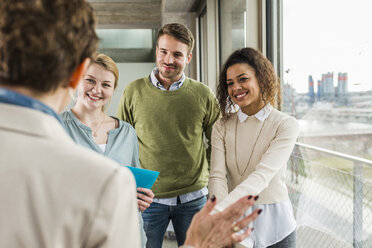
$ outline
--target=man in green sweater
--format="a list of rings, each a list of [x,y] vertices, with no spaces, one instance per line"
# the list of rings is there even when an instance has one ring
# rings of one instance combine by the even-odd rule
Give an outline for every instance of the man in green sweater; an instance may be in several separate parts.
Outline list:
[[[205,136],[209,144],[213,124],[219,117],[219,113],[216,99],[212,91],[205,85],[185,76],[183,71],[186,65],[190,63],[194,44],[194,38],[190,30],[183,25],[174,23],[165,25],[159,32],[156,50],[156,66],[149,76],[131,82],[126,88],[122,96],[117,114],[119,118],[132,124],[138,135],[141,166],[146,169],[159,171],[160,174],[152,189],[155,194],[154,202],[143,213],[144,227],[147,237],[147,248],[161,248],[164,235],[170,220],[172,220],[178,244],[183,245],[187,230],[194,214],[204,206],[208,192],[207,185],[209,170],[210,146],[207,150],[203,141]]]

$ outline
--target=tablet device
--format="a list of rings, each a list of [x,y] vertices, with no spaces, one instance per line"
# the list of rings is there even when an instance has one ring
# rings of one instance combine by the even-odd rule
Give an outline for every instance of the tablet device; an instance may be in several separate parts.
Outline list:
[[[137,186],[137,188],[139,187],[151,189],[159,174],[159,172],[135,167],[127,166],[126,166],[132,173],[134,175]]]

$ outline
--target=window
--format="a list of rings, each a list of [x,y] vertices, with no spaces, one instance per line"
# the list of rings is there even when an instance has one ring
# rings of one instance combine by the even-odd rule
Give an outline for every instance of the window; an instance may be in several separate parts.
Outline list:
[[[150,29],[97,29],[97,34],[100,40],[98,50],[99,52],[104,53],[111,57],[117,62],[155,62],[155,49],[156,43],[155,39],[156,35],[156,30]]]
[[[370,75],[372,64],[372,31],[367,24],[372,23],[372,16],[370,12],[372,2],[361,0],[350,1],[344,0],[315,0],[309,1],[283,0],[283,7],[283,48],[282,52],[283,66],[283,90],[282,94],[284,102],[282,110],[298,119],[301,130],[299,141],[306,144],[298,146],[290,162],[290,176],[287,181],[297,221],[297,246],[304,247],[372,247],[372,163],[364,159],[372,160],[372,86]],[[297,153],[301,150],[302,154]]]
[[[220,20],[220,62],[221,66],[231,53],[237,49],[242,48],[246,46],[246,0],[236,0],[232,1],[228,0],[219,0]]]
[[[208,40],[207,39],[207,10],[208,9],[204,8],[198,18],[198,33],[199,41],[198,47],[200,48],[199,51],[199,63],[198,80],[202,82],[208,82],[207,73],[208,64],[207,53]]]
[[[299,119],[304,136],[303,141],[307,143],[361,157],[372,159],[372,84],[371,80],[372,58],[372,29],[363,27],[368,23],[372,23],[372,16],[369,12],[372,7],[372,2],[362,0],[352,1],[326,1],[318,0],[301,2],[294,0],[285,0],[284,4],[283,23],[283,49],[284,106],[283,110]]]

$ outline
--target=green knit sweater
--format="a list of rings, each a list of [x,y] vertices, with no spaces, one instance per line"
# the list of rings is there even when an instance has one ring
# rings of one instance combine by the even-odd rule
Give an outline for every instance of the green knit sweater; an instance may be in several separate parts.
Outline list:
[[[213,124],[220,117],[216,99],[212,91],[206,85],[186,77],[182,87],[174,91],[162,91],[153,86],[148,77],[131,82],[125,89],[121,98],[117,117],[133,125],[138,136],[140,156],[140,161],[142,168],[159,171],[159,176],[152,189],[156,198],[164,198],[177,196],[203,188],[207,185],[209,170],[210,147],[206,150],[203,140],[204,133],[209,143]]]

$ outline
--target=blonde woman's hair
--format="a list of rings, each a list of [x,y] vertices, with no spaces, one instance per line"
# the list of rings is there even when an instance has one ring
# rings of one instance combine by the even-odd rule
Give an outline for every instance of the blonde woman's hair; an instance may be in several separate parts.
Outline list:
[[[101,66],[108,71],[112,72],[115,78],[114,85],[114,91],[118,85],[119,71],[116,64],[113,59],[108,56],[104,54],[98,54],[94,59],[92,62],[92,64],[96,64],[100,66]],[[107,109],[111,102],[111,98],[110,100],[106,105],[102,107],[102,111],[104,111]]]
[[[116,64],[113,59],[108,56],[104,54],[98,54],[94,59],[92,62],[93,63],[101,66],[105,69],[113,73],[115,78],[114,84],[114,88],[115,90],[118,84],[119,72],[119,71]]]

